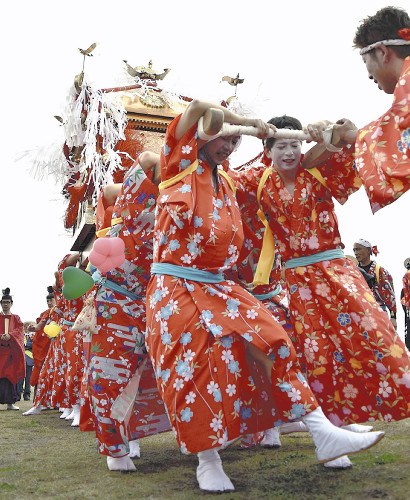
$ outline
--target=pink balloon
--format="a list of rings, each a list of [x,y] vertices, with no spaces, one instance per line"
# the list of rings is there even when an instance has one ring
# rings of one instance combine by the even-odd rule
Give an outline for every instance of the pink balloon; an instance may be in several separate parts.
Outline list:
[[[106,256],[99,253],[95,251],[92,251],[92,253],[90,253],[89,260],[91,263],[93,265],[98,268],[99,268],[99,265],[103,264],[106,259]]]
[[[124,253],[125,251],[125,245],[124,241],[120,238],[116,237],[112,238],[110,238],[111,254],[112,255],[120,255]]]
[[[97,239],[94,243],[92,251],[90,252],[89,259],[90,263],[96,267],[102,274],[106,273],[111,270],[122,265],[125,260],[125,245],[123,239],[116,237],[111,238],[103,238]]]
[[[103,255],[108,255],[110,251],[111,246],[110,243],[110,238],[99,238],[94,242],[93,246],[93,250]]]

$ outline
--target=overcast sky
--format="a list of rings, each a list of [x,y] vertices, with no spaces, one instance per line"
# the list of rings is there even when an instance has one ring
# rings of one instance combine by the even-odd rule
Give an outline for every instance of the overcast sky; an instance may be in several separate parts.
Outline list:
[[[284,113],[298,117],[303,124],[322,119],[336,120],[342,117],[350,118],[360,127],[383,114],[390,106],[393,97],[385,94],[369,79],[358,51],[352,48],[352,41],[359,22],[388,4],[377,0],[336,3],[327,0],[280,2],[254,0],[248,3],[233,1],[118,1],[111,4],[93,0],[62,2],[24,0],[3,6],[3,25],[0,35],[3,49],[1,91],[3,165],[0,171],[3,233],[0,248],[0,287],[11,287],[14,300],[13,311],[25,320],[34,320],[46,307],[46,287],[51,284],[57,263],[70,249],[73,240],[63,227],[65,203],[53,179],[36,180],[30,172],[30,161],[15,159],[24,151],[49,147],[63,141],[62,129],[54,117],[63,111],[67,94],[75,76],[81,71],[83,58],[78,49],[97,41],[97,48],[86,62],[85,71],[87,80],[96,87],[105,88],[121,84],[126,77],[122,60],[126,59],[132,66],[145,65],[151,60],[155,69],[172,68],[163,85],[185,96],[213,100],[231,97],[234,89],[221,79],[224,75],[235,76],[239,73],[246,82],[238,87],[237,96],[264,119]],[[366,194],[362,188],[342,207],[336,206],[346,253],[351,254],[354,241],[361,237],[378,246],[380,253],[377,260],[393,274],[397,296],[400,292],[405,258],[410,256],[409,216],[410,212],[410,193],[405,195],[392,205],[372,216]],[[238,163],[248,159],[261,148],[258,139],[249,138],[243,142],[237,156]],[[403,337],[403,315],[399,306],[399,334]],[[402,1],[393,5],[408,9],[408,4]]]

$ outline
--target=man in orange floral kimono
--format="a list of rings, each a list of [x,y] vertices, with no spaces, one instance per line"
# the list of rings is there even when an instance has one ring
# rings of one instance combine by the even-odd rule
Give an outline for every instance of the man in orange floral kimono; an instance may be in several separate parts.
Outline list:
[[[121,237],[125,244],[126,259],[122,265],[106,273],[96,284],[92,306],[96,308],[96,331],[84,333],[87,355],[82,412],[85,405],[89,405],[98,442],[98,452],[107,457],[107,465],[110,470],[123,471],[136,471],[131,459],[140,456],[138,439],[142,437],[170,430],[169,421],[159,394],[150,360],[146,352],[144,335],[146,328],[145,297],[146,288],[150,275],[150,267],[152,260],[152,240],[156,199],[158,191],[156,183],[151,180],[151,168],[158,164],[158,155],[147,151],[140,154],[139,159],[127,173],[122,185],[116,185],[118,189],[114,196],[115,203],[112,214],[112,227],[108,230],[107,238]],[[113,186],[107,186],[107,190],[113,191]],[[129,399],[124,399],[126,393]]]
[[[357,30],[354,40],[354,47],[359,48],[370,78],[385,92],[394,96],[392,107],[378,119],[365,126],[358,132],[356,140],[356,163],[358,174],[362,180],[369,198],[373,213],[396,200],[410,188],[410,18],[406,11],[393,7],[386,7],[364,20]]]
[[[353,167],[353,148],[344,142],[344,137],[353,138],[354,125],[347,120],[341,120],[334,127],[345,147],[338,152],[329,152],[320,143],[302,158],[300,140],[267,138],[261,165],[251,166],[241,174],[241,182],[252,206],[260,204],[279,249],[286,271],[285,275],[290,296],[290,309],[295,335],[295,346],[312,390],[329,419],[338,426],[381,419],[387,422],[407,418],[410,411],[410,360],[408,351],[396,333],[386,313],[380,308],[357,267],[344,254],[332,198],[342,203],[359,187]],[[269,120],[278,128],[302,129],[300,122],[295,118],[283,116]],[[323,141],[321,124],[307,126],[313,140]],[[304,169],[305,164],[314,164],[315,156],[319,161],[317,169]],[[350,463],[348,457],[343,457],[340,467],[348,467]],[[354,427],[358,430],[368,430],[360,427]]]
[[[46,298],[48,309],[42,313],[38,319],[37,317],[36,325],[29,327],[29,331],[34,331],[32,352],[33,356],[34,365],[30,379],[31,386],[34,387],[34,396],[35,394],[40,372],[43,364],[48,352],[51,340],[44,332],[44,328],[49,320],[52,309],[55,305],[54,291],[52,286],[47,287],[48,294]]]
[[[161,183],[157,202],[154,238],[154,260],[147,292],[147,345],[157,379],[158,388],[166,406],[172,427],[182,453],[198,453],[197,479],[201,490],[208,491],[232,491],[234,486],[224,471],[217,449],[241,435],[270,429],[276,423],[302,418],[312,434],[320,461],[327,461],[345,454],[349,449],[355,452],[373,445],[382,436],[372,433],[359,435],[333,426],[324,416],[299,368],[295,352],[289,337],[264,305],[238,284],[225,278],[223,273],[237,262],[243,238],[241,217],[233,190],[233,183],[221,165],[227,166],[227,160],[238,144],[240,135],[205,139],[198,138],[198,122],[209,109],[214,108],[216,116],[233,124],[256,126],[258,135],[265,138],[273,127],[260,120],[242,117],[222,107],[194,100],[168,127],[161,157]],[[248,356],[256,360],[269,383],[267,387],[259,385],[247,362]]]
[[[263,303],[277,321],[285,330],[291,340],[293,335],[288,305],[288,292],[281,278],[282,271],[279,252],[275,253],[274,263],[269,278],[269,284],[259,284],[253,283],[255,273],[259,259],[263,240],[264,226],[256,213],[254,205],[249,205],[247,193],[239,188],[236,192],[236,196],[242,220],[244,235],[244,240],[237,263],[232,270],[232,277],[228,271],[225,275],[237,282]],[[276,448],[281,446],[279,434],[282,429],[301,430],[300,422],[292,422],[279,427],[275,427],[256,434],[250,434],[241,440],[241,448],[248,448],[257,444],[267,448]],[[237,176],[236,171],[231,169],[228,174],[235,180]]]
[[[79,257],[79,254],[67,254],[59,263],[55,274],[56,282],[54,288],[54,293],[56,304],[52,309],[46,323],[54,322],[60,325],[61,329],[60,333],[50,341],[50,346],[40,372],[33,407],[22,415],[27,416],[39,414],[44,407],[53,408],[58,407],[67,409],[67,412],[62,414],[59,418],[65,418],[68,413],[68,396],[66,384],[67,358],[65,347],[66,341],[65,335],[68,323],[72,325],[76,314],[75,305],[76,301],[69,301],[63,296],[62,291],[63,281],[62,274],[64,269],[69,266],[75,265]]]

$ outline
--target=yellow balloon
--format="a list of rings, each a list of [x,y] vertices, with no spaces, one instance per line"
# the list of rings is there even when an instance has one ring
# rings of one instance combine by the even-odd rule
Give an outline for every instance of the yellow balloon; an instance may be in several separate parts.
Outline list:
[[[59,326],[55,321],[51,322],[44,327],[44,333],[50,338],[54,338],[60,333],[61,329],[60,324]]]

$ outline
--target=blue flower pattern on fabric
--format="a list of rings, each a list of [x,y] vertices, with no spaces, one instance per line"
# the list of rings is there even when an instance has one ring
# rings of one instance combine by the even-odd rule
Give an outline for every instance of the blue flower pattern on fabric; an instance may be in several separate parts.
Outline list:
[[[194,414],[193,413],[189,407],[187,407],[181,411],[181,420],[185,422],[190,422]]]
[[[345,326],[350,324],[351,323],[351,319],[349,314],[345,313],[340,313],[337,318],[337,320],[341,326]]]
[[[336,351],[335,353],[334,351],[334,358],[337,362],[342,363],[346,362],[344,357],[341,353]]]

